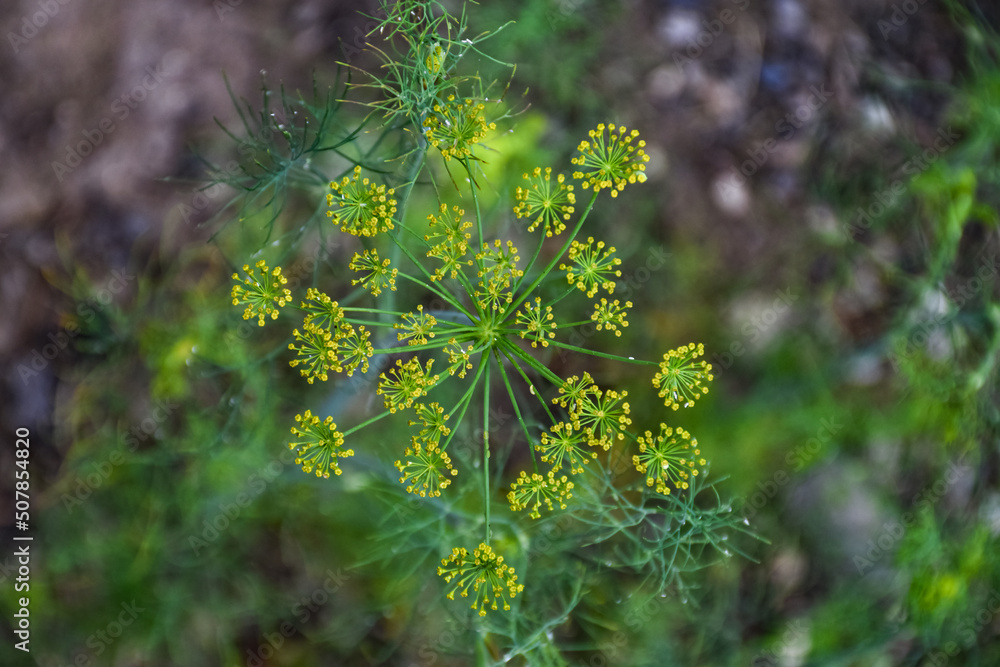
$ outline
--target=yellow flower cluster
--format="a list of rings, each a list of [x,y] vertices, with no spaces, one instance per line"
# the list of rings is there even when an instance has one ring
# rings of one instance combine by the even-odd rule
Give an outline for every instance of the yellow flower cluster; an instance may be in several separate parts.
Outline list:
[[[549,346],[549,340],[555,337],[555,332],[557,328],[551,306],[542,307],[540,297],[536,297],[533,303],[529,300],[517,314],[517,323],[525,327],[518,332],[522,340],[530,337],[532,347],[537,347],[540,342],[543,348]]]
[[[626,319],[627,313],[627,309],[632,307],[632,302],[627,300],[623,307],[618,299],[609,303],[605,298],[601,298],[599,303],[595,305],[595,311],[590,318],[597,323],[596,329],[599,331],[603,329],[614,332],[616,336],[621,336],[621,331],[618,330],[618,326],[624,327],[628,327],[628,323]]]
[[[353,270],[363,274],[361,278],[352,280],[352,285],[360,284],[366,287],[373,296],[379,296],[384,288],[396,292],[396,278],[399,270],[390,267],[390,259],[380,260],[377,250],[371,249],[359,253],[355,253],[349,266]]]
[[[698,466],[704,466],[706,462],[697,446],[697,440],[692,438],[690,433],[680,428],[674,429],[661,423],[659,434],[654,438],[649,430],[638,438],[640,454],[633,456],[633,463],[639,472],[646,475],[646,485],[653,488],[654,484],[657,492],[667,495],[671,492],[668,482],[673,484],[677,489],[687,489],[690,477],[699,475]]]
[[[423,124],[427,141],[433,147],[439,149],[445,160],[475,158],[472,152],[473,146],[484,138],[488,131],[497,129],[495,123],[487,122],[483,113],[486,106],[471,99],[457,101],[454,95],[449,95],[444,104],[434,104],[433,114],[428,116]]]
[[[515,281],[523,275],[523,271],[518,268],[520,258],[516,247],[508,240],[505,246],[497,239],[492,247],[483,242],[481,251],[475,255],[480,266],[478,288],[474,293],[482,311],[501,311],[502,307],[510,304],[514,298],[511,288]]]
[[[590,140],[584,140],[578,145],[579,156],[572,159],[572,163],[582,168],[573,174],[574,178],[582,180],[582,187],[593,186],[594,191],[598,192],[602,189],[611,189],[611,197],[617,197],[619,191],[623,190],[627,183],[644,182],[646,178],[644,171],[649,158],[643,150],[645,142],[640,140],[633,145],[633,141],[638,135],[638,130],[632,130],[629,134],[625,127],[611,124],[606,127],[603,123],[589,132]]]
[[[441,495],[441,490],[447,487],[451,482],[448,476],[456,476],[457,472],[453,467],[449,455],[440,449],[436,440],[425,441],[416,436],[412,436],[412,445],[404,450],[404,460],[397,460],[394,465],[402,474],[398,481],[403,484],[407,484],[406,491],[424,497],[436,497]]]
[[[518,202],[513,209],[517,218],[533,218],[527,231],[532,232],[541,225],[544,233],[548,238],[561,233],[567,228],[565,222],[571,218],[576,200],[573,192],[574,186],[566,183],[564,175],[558,173],[554,184],[551,177],[552,168],[546,167],[544,171],[536,166],[531,175],[524,173],[523,178],[528,182],[526,186],[518,186],[515,191],[515,198]]]
[[[330,183],[331,192],[326,195],[328,208],[327,216],[332,218],[334,223],[340,225],[341,231],[357,236],[371,237],[394,228],[393,218],[396,212],[397,201],[393,198],[394,190],[371,182],[366,178],[360,179],[361,167],[356,165],[351,178],[345,176],[340,182],[334,181]],[[336,203],[337,210],[332,210]]]
[[[396,360],[396,368],[380,375],[378,387],[375,392],[383,397],[385,408],[394,413],[399,410],[413,407],[415,401],[423,396],[440,381],[439,375],[430,375],[433,359],[428,360],[425,368],[421,366],[420,361],[417,357],[413,357],[404,364],[401,360]]]
[[[337,302],[318,290],[311,288],[307,291],[308,302],[302,302],[301,309],[307,313],[304,319],[302,330],[296,329],[292,332],[298,344],[289,342],[288,348],[297,353],[297,358],[288,363],[294,368],[301,366],[300,373],[311,384],[317,379],[327,381],[329,371],[343,372],[350,376],[359,368],[366,373],[374,350],[369,340],[370,334],[362,324],[356,329],[344,319],[344,312]]]
[[[459,592],[462,597],[469,597],[471,587],[473,595],[472,609],[477,610],[480,616],[485,616],[488,609],[498,610],[498,601],[502,603],[504,611],[510,609],[508,598],[513,598],[524,589],[523,584],[518,584],[514,568],[506,564],[502,556],[497,555],[489,545],[484,542],[470,554],[465,548],[455,548],[449,557],[442,559],[442,564],[437,571],[439,576],[443,577],[446,583],[455,583],[447,595],[448,600],[454,600],[455,593]]]
[[[436,268],[430,280],[441,280],[447,276],[454,280],[463,266],[472,266],[472,260],[464,260],[468,252],[471,235],[467,230],[473,226],[471,222],[463,221],[464,210],[454,205],[450,215],[446,204],[441,204],[439,210],[440,216],[428,215],[430,231],[424,238],[428,243],[435,242],[426,255],[443,261],[443,266]]]
[[[454,376],[457,374],[460,379],[465,378],[467,371],[472,369],[471,356],[474,350],[474,346],[470,344],[463,348],[456,338],[451,338],[443,351],[448,354],[448,360],[449,366],[448,371],[450,376]]]
[[[282,286],[287,283],[287,279],[282,275],[280,267],[276,266],[273,270],[269,270],[265,261],[261,260],[256,263],[255,270],[248,265],[242,266],[245,276],[240,284],[234,285],[231,291],[233,305],[245,304],[243,318],[247,320],[256,315],[259,326],[264,326],[266,316],[277,319],[279,311],[275,306],[284,307],[291,299],[291,292]],[[239,274],[233,273],[232,280],[240,280]],[[260,271],[260,276],[255,275],[255,271]]]
[[[554,509],[553,503],[557,503],[561,509],[566,509],[565,500],[572,497],[571,491],[574,487],[573,483],[568,481],[566,474],[556,478],[554,471],[549,471],[545,477],[536,473],[529,476],[526,472],[521,471],[519,478],[511,484],[511,490],[507,496],[512,511],[518,511],[530,508],[530,517],[537,520],[541,516],[539,509],[544,504],[550,511]]]
[[[403,323],[394,323],[393,328],[403,330],[396,336],[399,341],[407,340],[409,345],[422,345],[427,343],[429,338],[435,338],[433,328],[437,323],[436,317],[423,313],[423,305],[418,305],[417,313],[408,313],[402,317]]]
[[[317,477],[329,478],[331,469],[338,476],[342,474],[336,459],[353,456],[355,452],[351,449],[343,449],[344,436],[336,430],[337,426],[329,416],[322,422],[307,409],[302,415],[296,415],[295,419],[299,426],[291,428],[291,433],[299,439],[289,443],[289,449],[298,451],[295,463],[300,465],[307,474],[314,470]]]
[[[680,407],[691,407],[698,398],[708,393],[708,387],[703,384],[714,379],[710,372],[712,367],[704,360],[696,361],[697,357],[704,356],[704,345],[691,343],[666,353],[659,365],[659,369],[652,381],[653,387],[659,389],[659,396],[665,399],[665,406],[676,410]]]
[[[575,430],[581,430],[588,437],[588,445],[608,450],[614,440],[624,440],[624,434],[631,422],[629,404],[624,400],[627,396],[627,391],[602,390],[595,387],[595,392],[587,394],[570,406],[569,418]]]
[[[571,424],[564,422],[560,422],[551,426],[549,432],[541,434],[541,443],[535,446],[536,451],[541,452],[541,460],[552,465],[554,471],[561,469],[564,460],[568,462],[571,474],[578,474],[583,472],[583,466],[589,463],[591,459],[596,459],[597,452],[585,450],[582,446],[588,443],[587,435],[580,430],[575,430]]]
[[[612,256],[615,251],[615,247],[610,247],[604,252],[605,244],[602,240],[595,243],[594,237],[589,237],[585,243],[574,240],[569,248],[568,257],[572,264],[561,263],[559,269],[565,271],[568,283],[585,292],[590,299],[596,295],[599,287],[604,288],[609,294],[614,292],[615,282],[611,279],[621,277],[621,271],[614,267],[621,265],[621,259]]]

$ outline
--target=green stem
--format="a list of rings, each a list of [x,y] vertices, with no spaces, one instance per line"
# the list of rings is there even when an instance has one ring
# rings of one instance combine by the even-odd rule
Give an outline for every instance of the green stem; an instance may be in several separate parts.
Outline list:
[[[419,157],[417,158],[404,186],[405,189],[398,201],[398,219],[400,227],[405,227],[405,214],[407,205],[418,177],[425,163],[427,151],[427,142],[423,135],[417,128],[417,149]],[[390,266],[399,266],[400,252],[404,249],[397,242],[392,249],[390,255]],[[396,296],[394,291],[389,291],[386,301],[390,310],[395,308]]]
[[[576,285],[570,287],[567,291],[553,301],[547,303],[546,305],[553,306],[553,307],[561,301],[577,290]]]
[[[418,345],[402,345],[386,348],[373,349],[372,354],[394,354],[404,352],[415,352],[433,349],[441,349],[447,342],[429,342]]]
[[[483,428],[484,432],[483,441],[484,447],[483,452],[483,473],[485,520],[485,543],[489,545],[491,541],[490,518],[490,487],[489,464],[490,455],[489,444],[489,425],[490,371],[489,360],[490,356],[488,352],[483,352],[483,362],[486,367],[484,381],[484,405]]]
[[[477,250],[482,248],[485,242],[485,238],[483,230],[482,218],[480,208],[475,181],[467,158],[463,158],[461,162],[469,178],[469,185],[471,194],[474,204],[476,219],[478,239],[478,243]],[[481,274],[483,271],[483,265],[481,261],[477,259],[477,265]]]
[[[435,287],[400,271],[399,276],[417,284],[436,294],[472,320],[475,320],[468,311],[449,293],[445,290],[440,290]],[[392,237],[395,243],[421,271],[429,281],[433,282],[431,275],[402,244],[397,237]]]
[[[572,345],[554,340],[549,340],[550,344],[554,346],[594,356],[601,357],[632,364],[659,366],[658,362],[632,358],[595,351]]]
[[[546,237],[543,232],[540,236],[540,240],[532,257],[525,269],[523,275],[518,280],[513,289],[515,294],[530,272],[538,258],[545,241]]]
[[[514,359],[506,349],[502,349],[503,354],[511,361],[512,365],[518,372],[531,389],[530,392],[540,403],[548,416],[551,423],[557,423],[549,407],[534,383],[530,379],[521,367],[516,363]]]
[[[392,413],[388,410],[385,410],[384,412],[361,423],[349,429],[342,434],[345,438],[355,432],[364,428],[373,423],[386,417]]]
[[[526,438],[533,463],[533,469],[535,473],[539,472],[532,441],[531,435],[521,413],[517,400],[500,356],[500,351],[493,349],[495,354],[499,369],[517,417]],[[517,365],[512,360],[512,365]]]
[[[461,412],[459,413],[455,422],[456,426],[451,432],[441,447],[442,452],[446,449],[448,445],[457,432],[457,428],[461,424],[468,407],[471,403],[471,398],[481,376],[488,362],[488,353],[481,356],[479,367],[474,379],[466,392],[449,414],[453,413],[461,407]]]
[[[548,368],[529,355],[516,345],[504,339],[502,344],[505,349],[522,360],[548,380],[557,386],[561,386],[564,380],[554,373]]]

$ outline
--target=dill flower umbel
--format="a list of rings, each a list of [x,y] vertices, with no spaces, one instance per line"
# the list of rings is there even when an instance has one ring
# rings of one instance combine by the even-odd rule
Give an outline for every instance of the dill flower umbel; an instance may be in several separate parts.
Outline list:
[[[448,372],[451,377],[457,374],[460,379],[465,378],[467,371],[472,369],[471,356],[474,350],[473,345],[469,344],[467,347],[463,348],[456,338],[451,338],[443,351],[448,354]]]
[[[360,179],[361,167],[356,165],[351,178],[345,176],[340,182],[334,181],[330,183],[331,192],[326,195],[327,204],[331,209],[327,211],[327,216],[332,218],[334,223],[340,225],[341,231],[357,236],[370,237],[394,228],[393,217],[396,212],[396,200],[392,198],[395,190],[370,182],[368,178]],[[332,210],[337,203],[337,211]]]
[[[447,277],[455,279],[463,266],[471,266],[473,261],[464,259],[468,252],[471,235],[467,230],[472,227],[472,222],[463,221],[464,210],[454,205],[450,215],[446,204],[441,204],[439,208],[439,216],[432,214],[427,216],[429,223],[429,232],[424,238],[428,243],[435,242],[425,256],[442,260],[443,266],[436,268],[430,280],[441,280]]]
[[[554,471],[549,471],[545,477],[536,473],[529,476],[525,471],[521,471],[517,480],[511,484],[511,490],[507,496],[512,511],[519,511],[530,507],[530,517],[537,520],[541,516],[539,509],[544,504],[550,512],[554,509],[554,503],[558,504],[561,509],[566,509],[565,500],[571,498],[574,484],[568,481],[566,474],[556,478]]]
[[[575,429],[582,430],[588,437],[588,444],[605,450],[609,449],[614,440],[624,439],[624,434],[631,422],[629,404],[624,400],[628,395],[627,391],[599,390],[576,401],[571,410],[570,417]]]
[[[621,336],[621,331],[618,330],[618,326],[627,327],[628,323],[626,319],[627,313],[627,309],[632,307],[632,302],[627,300],[623,307],[617,299],[609,303],[605,298],[601,298],[600,303],[595,304],[595,311],[590,318],[597,323],[596,329],[599,331],[603,329],[614,332],[616,336]]]
[[[540,342],[543,348],[549,346],[549,340],[555,337],[556,324],[553,320],[552,307],[546,306],[542,309],[540,297],[536,297],[533,304],[531,301],[526,302],[522,309],[518,311],[516,320],[518,325],[524,327],[518,333],[522,339],[530,338],[532,347],[537,347]]]
[[[449,95],[445,104],[435,104],[433,108],[434,113],[428,116],[423,124],[427,141],[433,148],[438,148],[445,160],[473,158],[472,147],[486,136],[487,132],[496,129],[495,123],[487,122],[483,113],[485,105],[470,99],[458,102],[454,95]]]
[[[355,455],[353,449],[343,449],[344,436],[336,430],[337,426],[329,416],[322,422],[307,409],[302,415],[296,415],[295,419],[299,426],[291,428],[291,433],[300,440],[288,443],[289,449],[298,450],[295,463],[302,466],[303,471],[310,474],[314,469],[317,477],[329,478],[329,471],[333,470],[338,477],[342,472],[337,463],[337,459]]]
[[[350,378],[356,370],[360,369],[362,373],[367,373],[369,366],[369,361],[375,352],[369,340],[371,335],[362,324],[356,329],[347,322],[341,322],[337,329],[338,353],[338,365],[337,372],[343,372]]]
[[[352,285],[360,284],[364,286],[371,292],[372,296],[379,296],[384,289],[396,291],[396,278],[399,270],[390,267],[390,259],[380,260],[377,250],[371,249],[355,254],[349,266],[353,270],[363,274],[360,278],[352,280]]]
[[[654,438],[648,429],[638,440],[640,453],[633,456],[633,463],[639,472],[646,474],[646,485],[653,488],[654,484],[657,492],[667,495],[671,492],[667,482],[671,483],[678,489],[688,489],[688,479],[699,474],[698,466],[704,466],[707,462],[700,455],[696,439],[692,438],[690,433],[680,428],[674,429],[661,423],[659,434]]]
[[[439,576],[443,577],[446,583],[455,583],[447,595],[448,600],[454,600],[455,593],[459,592],[462,597],[469,597],[471,587],[473,595],[472,609],[477,609],[480,616],[486,616],[487,608],[498,610],[498,601],[502,603],[504,611],[510,609],[508,598],[514,598],[525,587],[517,582],[517,577],[513,568],[505,563],[503,557],[495,554],[491,547],[484,542],[471,554],[464,548],[455,548],[449,557],[442,559],[442,564],[437,571]]]
[[[306,313],[304,320],[304,325],[312,325],[318,328],[327,330],[332,333],[338,328],[344,316],[344,312],[337,302],[332,300],[328,295],[314,288],[308,288],[306,295],[306,300],[300,304],[300,309]]]
[[[416,314],[411,312],[403,316],[403,322],[393,324],[394,328],[403,331],[397,334],[397,341],[407,340],[408,345],[422,345],[427,343],[429,338],[435,338],[433,327],[438,323],[434,315],[424,314],[422,305],[418,305]]]
[[[573,264],[560,264],[559,269],[565,271],[568,283],[585,292],[590,299],[596,295],[599,287],[604,288],[609,294],[614,292],[615,284],[613,278],[621,278],[621,271],[614,267],[621,265],[621,259],[612,256],[615,251],[615,247],[610,247],[604,252],[605,244],[602,240],[595,243],[594,237],[588,237],[587,242],[583,243],[573,240],[568,253],[568,258]]]
[[[406,491],[424,497],[436,497],[441,495],[441,491],[451,483],[449,476],[456,476],[457,472],[453,467],[449,455],[439,448],[436,441],[423,441],[417,436],[413,436],[411,446],[406,448],[403,459],[396,461],[394,465],[402,474],[398,481],[402,484],[407,484]]]
[[[295,329],[293,335],[299,344],[289,343],[288,348],[296,352],[298,357],[288,363],[293,368],[301,365],[300,373],[311,385],[317,378],[323,381],[327,381],[329,371],[339,372],[340,368],[337,362],[337,343],[330,331],[311,323],[304,323],[302,331]]]
[[[557,404],[565,409],[588,395],[598,393],[599,390],[589,373],[584,372],[582,377],[576,376],[575,375],[565,380],[558,390],[559,395],[552,399],[552,403]]]
[[[444,413],[444,408],[436,402],[428,403],[417,403],[414,408],[420,421],[409,421],[410,427],[421,423],[422,427],[419,431],[419,436],[427,442],[439,442],[441,437],[449,435],[452,430],[446,425],[450,415]]]
[[[711,365],[703,360],[695,362],[696,358],[704,355],[704,345],[691,343],[666,353],[659,365],[660,371],[656,373],[652,381],[654,388],[660,389],[659,396],[665,399],[665,406],[676,410],[680,407],[690,407],[701,396],[708,393],[708,388],[702,384],[712,380]]]
[[[280,267],[276,266],[273,270],[269,270],[264,259],[256,262],[255,269],[246,264],[242,268],[246,275],[241,284],[234,285],[231,292],[233,305],[246,304],[243,317],[247,320],[256,315],[259,326],[264,326],[266,316],[277,319],[279,310],[274,306],[283,307],[291,300],[291,291],[283,287],[288,281],[282,274]],[[240,280],[239,275],[235,272],[231,279]],[[255,271],[260,271],[260,276],[255,275]]]
[[[561,470],[564,460],[568,462],[571,474],[583,473],[583,466],[597,458],[597,452],[585,450],[584,445],[588,443],[587,435],[566,422],[559,422],[550,427],[549,432],[541,434],[541,443],[535,446],[536,451],[541,452],[541,461],[553,465],[553,471]]]
[[[439,381],[439,376],[429,374],[434,359],[427,360],[426,370],[421,366],[420,361],[417,357],[413,357],[404,364],[401,360],[396,360],[396,367],[380,375],[378,387],[376,393],[383,396],[385,408],[394,413],[399,410],[412,407],[415,401],[425,395]]]
[[[531,175],[526,173],[522,176],[528,183],[524,186],[518,186],[515,191],[515,198],[518,202],[513,209],[518,218],[533,218],[527,230],[532,232],[541,225],[544,234],[549,237],[562,233],[566,228],[565,222],[571,218],[576,200],[573,192],[574,186],[566,183],[564,175],[558,174],[553,184],[550,167],[546,167],[544,172],[539,168],[535,168]]]
[[[594,192],[598,192],[602,189],[611,189],[611,197],[617,197],[619,191],[623,190],[626,184],[645,181],[645,164],[650,159],[643,150],[645,142],[640,140],[633,145],[633,141],[638,135],[638,130],[633,130],[628,134],[625,127],[611,124],[606,127],[602,122],[596,129],[589,132],[590,140],[584,140],[578,145],[579,156],[572,159],[572,163],[582,168],[573,174],[574,178],[582,180],[582,187],[593,186]],[[607,139],[604,137],[607,128]]]

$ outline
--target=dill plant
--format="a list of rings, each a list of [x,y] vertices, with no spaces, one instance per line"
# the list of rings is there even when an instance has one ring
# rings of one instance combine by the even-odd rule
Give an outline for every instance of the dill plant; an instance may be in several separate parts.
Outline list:
[[[309,384],[369,373],[371,359],[384,354],[392,360],[378,376],[375,388],[383,410],[358,424],[342,426],[307,409],[297,416],[289,446],[304,471],[323,478],[350,473],[350,456],[366,447],[363,430],[386,418],[400,418],[411,430],[393,462],[401,489],[430,501],[452,493],[451,484],[464,477],[479,490],[480,517],[451,508],[479,533],[477,540],[448,546],[437,568],[448,599],[467,598],[478,616],[505,609],[533,584],[521,579],[500,548],[530,541],[531,525],[557,520],[560,550],[577,550],[583,560],[643,573],[656,592],[667,588],[685,568],[701,567],[705,546],[728,555],[727,533],[743,529],[704,478],[708,462],[696,438],[682,428],[659,423],[656,429],[639,431],[626,392],[602,385],[588,372],[561,378],[546,363],[553,350],[615,361],[645,373],[667,409],[688,408],[707,392],[712,375],[701,344],[684,344],[651,361],[594,350],[567,343],[568,334],[588,325],[614,340],[627,326],[633,303],[613,297],[622,262],[613,247],[585,232],[598,197],[620,198],[645,182],[646,152],[638,132],[614,123],[600,123],[580,142],[565,174],[546,164],[524,174],[509,199],[510,210],[533,245],[524,254],[511,239],[494,237],[481,201],[488,141],[509,116],[477,74],[465,74],[460,64],[468,54],[505,67],[481,51],[481,43],[500,30],[470,38],[465,13],[453,17],[439,2],[408,0],[385,6],[377,29],[386,49],[371,47],[383,65],[346,91],[367,91],[370,112],[356,128],[338,126],[339,101],[327,96],[324,104],[286,103],[285,123],[263,110],[238,142],[257,150],[266,145],[267,161],[256,160],[228,182],[241,190],[241,217],[254,202],[270,205],[288,183],[323,184],[319,226],[358,239],[350,264],[352,289],[338,297],[311,286],[293,300],[280,267],[269,268],[264,259],[233,274],[232,302],[262,326],[285,312],[298,319],[287,345],[287,361]],[[450,452],[458,432],[472,423],[482,427],[477,464],[457,468]],[[505,444],[494,439],[489,414],[497,401],[509,401],[517,421],[518,436]],[[510,637],[508,657],[541,651],[538,627],[520,637],[519,622],[492,630]],[[410,213],[413,188],[430,182],[438,200],[436,210]],[[581,584],[540,628],[564,618],[582,596]],[[498,516],[492,501],[505,495],[511,514]],[[363,128],[376,128],[377,140],[362,141]],[[301,110],[314,121],[286,122]],[[715,504],[694,501],[707,489]],[[517,538],[497,540],[496,527]],[[323,167],[341,172],[326,179]]]

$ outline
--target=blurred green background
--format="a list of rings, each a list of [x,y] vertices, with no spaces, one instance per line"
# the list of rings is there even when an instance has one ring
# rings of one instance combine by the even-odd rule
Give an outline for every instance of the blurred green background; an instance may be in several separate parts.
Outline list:
[[[665,598],[622,595],[635,582],[611,569],[583,578],[574,613],[540,632],[537,651],[510,664],[638,665],[1000,665],[1000,514],[997,389],[1000,82],[996,8],[969,2],[687,1],[522,0],[469,5],[473,33],[515,21],[490,42],[493,54],[519,66],[506,96],[522,113],[507,123],[516,131],[490,143],[498,202],[528,166],[565,163],[585,131],[604,120],[640,129],[650,154],[649,181],[626,198],[599,206],[591,228],[617,247],[624,260],[621,290],[637,307],[619,345],[649,359],[688,341],[703,341],[716,373],[711,393],[680,424],[698,436],[721,495],[767,542],[742,539],[740,555],[691,574]],[[356,50],[374,4],[309,0],[268,3],[143,0],[99,3],[14,2],[1,9],[7,44],[0,52],[0,141],[5,157],[0,187],[0,344],[3,357],[0,600],[7,629],[0,656],[3,665],[460,665],[502,663],[503,654],[473,656],[474,634],[446,604],[432,567],[443,554],[434,534],[441,516],[392,492],[396,472],[375,454],[348,459],[343,477],[321,481],[300,472],[285,447],[293,414],[314,403],[337,414],[365,414],[373,399],[365,381],[307,389],[280,353],[283,332],[246,325],[228,299],[231,272],[264,242],[263,224],[225,225],[212,217],[233,193],[222,188],[200,192],[201,154],[223,166],[234,155],[212,117],[234,124],[222,70],[236,94],[258,102],[261,72],[290,91],[334,83],[338,59],[363,68],[374,62]],[[31,655],[15,651],[14,438],[20,426],[31,430]],[[333,237],[280,247],[286,273],[302,289],[314,280],[344,284],[350,252]],[[660,419],[661,402],[619,368],[595,364],[590,370],[628,392],[645,423]],[[319,199],[309,192],[289,199],[277,224],[291,231],[313,215]],[[77,160],[68,155],[83,140],[94,146]],[[391,425],[366,437],[392,441]]]

